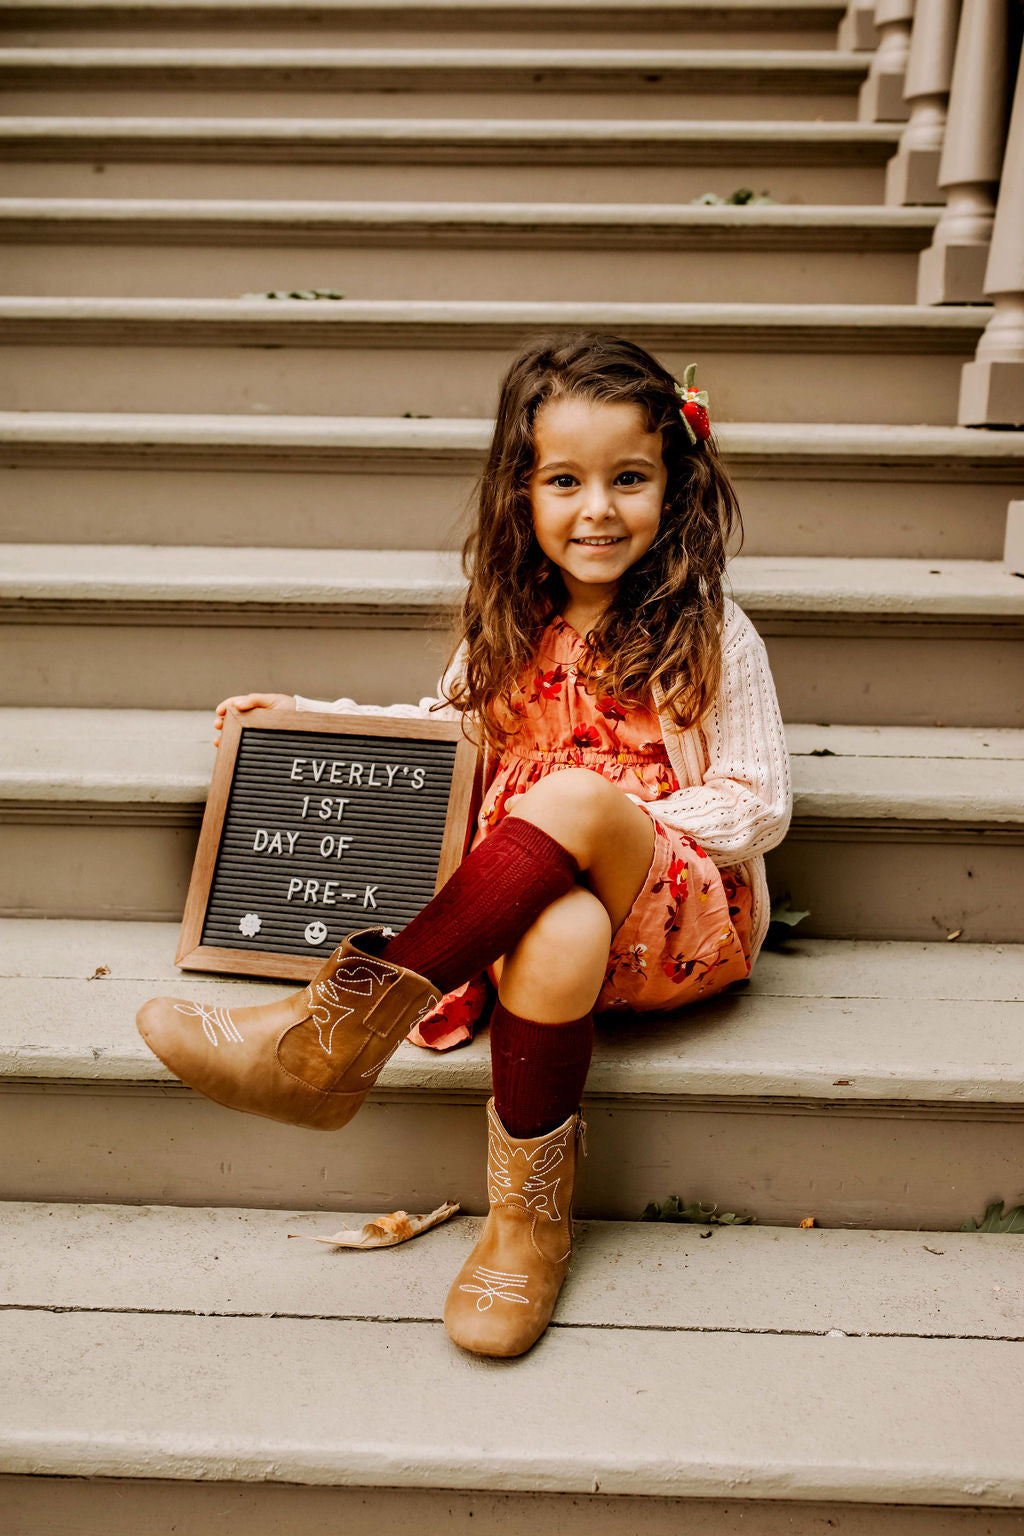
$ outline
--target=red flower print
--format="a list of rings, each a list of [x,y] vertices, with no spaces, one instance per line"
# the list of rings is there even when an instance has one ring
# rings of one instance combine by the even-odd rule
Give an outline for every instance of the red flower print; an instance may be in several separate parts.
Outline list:
[[[707,858],[708,856],[703,848],[697,844],[695,840],[689,836],[683,835],[683,839],[693,850],[696,855],[702,858]]]
[[[574,746],[580,749],[596,749],[600,744],[600,734],[594,726],[578,726],[573,733],[572,739]]]
[[[674,775],[664,765],[657,764],[655,774],[655,784],[658,799],[673,792],[677,785]]]
[[[490,809],[485,809],[482,813],[481,819],[492,831],[508,813],[508,802],[517,791],[513,787],[501,790]]]
[[[536,702],[538,698],[549,699],[557,698],[560,694],[562,686],[566,679],[566,671],[559,663],[554,669],[538,674],[534,679],[534,687],[535,691],[530,702]]]
[[[681,956],[674,956],[664,960],[662,968],[665,974],[673,983],[679,984],[688,979],[699,962],[694,959],[686,959]]]
[[[672,897],[678,902],[685,900],[688,893],[688,872],[686,862],[681,859],[673,859],[670,864],[667,877],[656,882],[651,889],[655,895],[667,886]]]
[[[614,722],[623,722],[626,718],[626,713],[611,695],[605,695],[596,700],[596,706],[600,713],[607,719]]]

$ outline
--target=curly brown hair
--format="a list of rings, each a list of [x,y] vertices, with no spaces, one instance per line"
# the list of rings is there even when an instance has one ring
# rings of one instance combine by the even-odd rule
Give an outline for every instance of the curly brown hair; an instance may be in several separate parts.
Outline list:
[[[534,422],[539,408],[550,399],[568,396],[596,403],[634,403],[643,412],[648,432],[660,431],[668,484],[658,532],[648,551],[622,576],[614,600],[586,637],[589,659],[583,677],[620,702],[652,700],[657,688],[661,706],[681,730],[693,725],[708,711],[720,684],[724,568],[733,532],[743,533],[738,501],[713,436],[692,446],[681,416],[674,376],[640,346],[614,335],[586,331],[567,337],[541,337],[523,349],[503,376],[488,460],[476,489],[477,517],[462,554],[468,584],[457,626],[456,648],[466,645],[465,670],[447,687],[451,704],[480,720],[487,743],[499,748],[521,724],[513,705],[517,682],[534,662],[541,633],[568,598],[559,570],[542,552],[534,533],[528,481],[535,464]]]

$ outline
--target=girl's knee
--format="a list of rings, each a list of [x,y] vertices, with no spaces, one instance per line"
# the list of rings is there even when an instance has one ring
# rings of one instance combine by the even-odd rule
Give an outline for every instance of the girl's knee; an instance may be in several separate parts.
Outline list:
[[[510,814],[530,817],[533,812],[557,815],[561,812],[577,820],[606,815],[621,793],[611,783],[592,770],[584,767],[569,767],[551,773],[534,784],[523,794],[515,797],[510,808]]]
[[[597,896],[583,886],[575,886],[572,890],[556,900],[543,910],[528,930],[520,945],[529,947],[531,953],[549,955],[553,961],[561,964],[578,958],[583,964],[604,963],[610,950],[612,934],[611,923],[607,909]]]

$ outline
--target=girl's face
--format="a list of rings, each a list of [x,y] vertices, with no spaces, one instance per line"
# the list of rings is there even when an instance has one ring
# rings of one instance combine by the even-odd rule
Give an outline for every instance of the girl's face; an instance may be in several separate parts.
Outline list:
[[[666,491],[667,471],[662,458],[661,433],[647,431],[640,406],[628,403],[595,403],[569,396],[549,400],[538,410],[534,424],[535,458],[529,484],[535,535],[544,554],[559,568],[570,596],[570,608],[595,618],[612,600],[622,575],[647,552],[657,533]]]

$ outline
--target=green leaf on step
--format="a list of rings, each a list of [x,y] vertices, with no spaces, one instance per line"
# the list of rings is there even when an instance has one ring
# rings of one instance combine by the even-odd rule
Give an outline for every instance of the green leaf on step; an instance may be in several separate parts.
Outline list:
[[[969,1217],[959,1229],[963,1232],[973,1232],[1024,1233],[1024,1204],[1004,1213],[1004,1206],[1002,1200],[988,1206],[980,1223]]]
[[[302,300],[312,301],[323,300],[341,300],[345,298],[345,294],[341,291],[330,289],[282,290],[243,294],[243,299]]]
[[[739,188],[724,197],[712,192],[707,192],[691,199],[690,204],[708,206],[755,206],[776,203],[766,190],[756,194],[751,188]]]
[[[783,924],[788,927],[793,928],[811,914],[808,910],[795,909],[791,905],[791,899],[788,893],[772,902],[770,912],[770,922]]]
[[[755,1223],[757,1218],[751,1215],[739,1215],[733,1212],[718,1213],[716,1205],[705,1206],[698,1200],[685,1205],[678,1195],[672,1195],[660,1202],[650,1202],[645,1207],[640,1220],[703,1225],[738,1225]]]
[[[769,924],[763,947],[770,950],[779,950],[784,948],[792,930],[811,913],[807,910],[793,908],[789,892],[775,898],[771,904]]]

